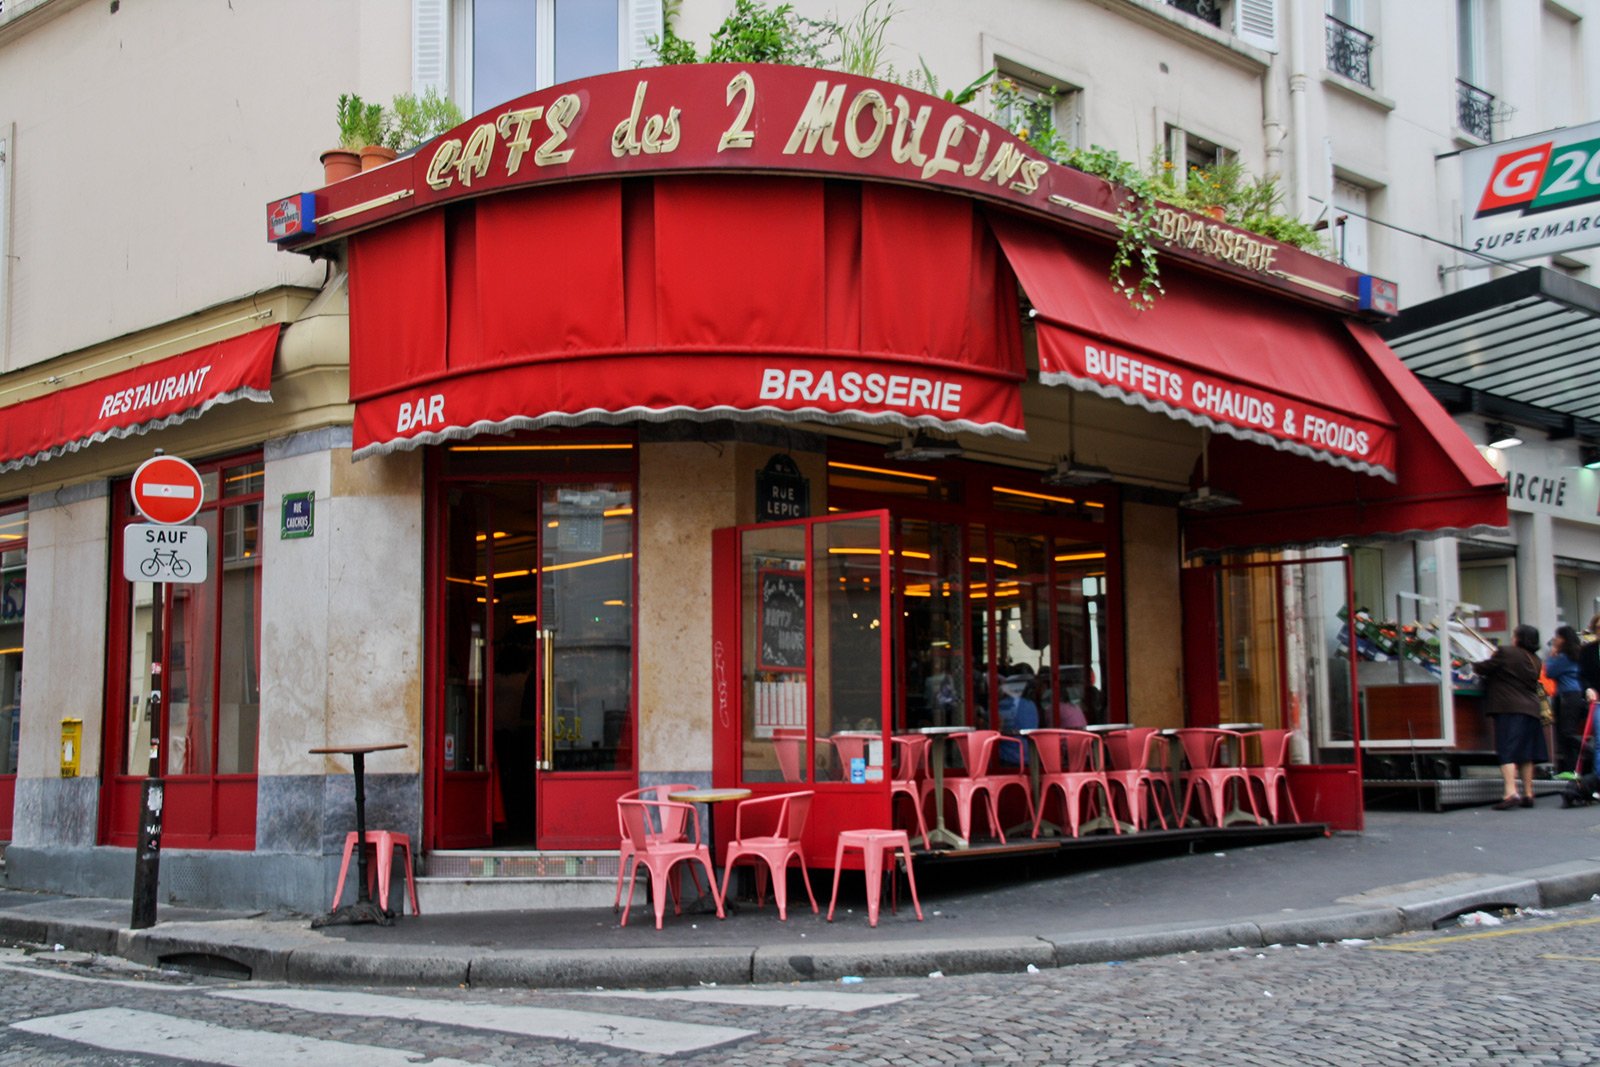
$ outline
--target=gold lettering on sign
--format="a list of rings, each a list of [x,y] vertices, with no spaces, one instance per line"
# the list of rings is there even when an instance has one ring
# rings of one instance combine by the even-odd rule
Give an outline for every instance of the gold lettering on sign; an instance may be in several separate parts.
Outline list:
[[[613,132],[611,144],[612,155],[619,158],[625,155],[654,154],[672,151],[677,147],[680,135],[678,120],[681,110],[672,106],[665,117],[658,114],[649,116],[641,123],[641,114],[648,85],[648,81],[640,81],[637,86],[630,116],[618,124]]]
[[[514,175],[520,167],[524,155],[531,146],[530,128],[533,122],[541,117],[544,110],[541,106],[506,111],[499,116],[496,125],[501,138],[505,140],[507,149],[506,172],[508,176]]]
[[[904,97],[896,95],[895,104],[898,113],[891,145],[891,156],[896,163],[911,163],[919,167],[926,162],[927,157],[920,147],[931,113],[931,107],[925,105],[918,110],[914,119],[912,119],[910,106]]]
[[[958,164],[947,156],[950,149],[959,144],[967,125],[960,115],[952,115],[945,122],[941,130],[934,156],[922,168],[921,175],[922,179],[928,179],[941,172],[955,172],[958,168]]]
[[[434,153],[426,173],[426,180],[429,186],[436,190],[446,189],[454,183],[455,177],[450,173],[462,148],[462,142],[458,139],[452,139],[441,143]]]
[[[866,89],[855,95],[847,111],[844,127],[845,143],[850,152],[858,158],[866,158],[876,151],[886,134],[892,120],[888,104],[882,94],[873,89]],[[857,123],[861,112],[870,107],[874,124],[873,130],[865,140],[860,137]]]
[[[755,103],[755,87],[753,79],[747,71],[741,71],[729,81],[726,91],[726,103],[732,105],[736,96],[743,95],[743,103],[733,123],[719,138],[718,153],[730,148],[753,148],[754,132],[747,128]]]
[[[977,149],[971,162],[962,169],[962,174],[968,178],[977,176],[982,168],[987,154],[990,137],[989,131],[982,128]]]
[[[826,154],[834,155],[839,145],[834,132],[843,102],[844,84],[837,85],[830,90],[827,81],[819,81],[815,85],[790,138],[783,150],[784,154],[793,154],[802,150],[807,153],[814,152],[819,143]]]
[[[1025,159],[1012,143],[1008,141],[1000,144],[988,166],[983,170],[980,181],[993,181],[1002,185],[1010,182],[1017,173]]]
[[[1156,233],[1166,242],[1252,271],[1265,272],[1272,270],[1277,246],[1270,242],[1255,239],[1244,234],[1174,209],[1167,208],[1157,212]]]
[[[477,126],[468,139],[456,167],[458,178],[463,186],[470,188],[474,179],[484,177],[487,173],[495,142],[495,125],[491,121]]]
[[[545,121],[550,134],[535,152],[534,157],[536,165],[545,166],[567,163],[574,154],[572,149],[556,150],[566,139],[571,124],[577,116],[581,106],[579,98],[574,94],[564,94],[556,99],[545,112]]]

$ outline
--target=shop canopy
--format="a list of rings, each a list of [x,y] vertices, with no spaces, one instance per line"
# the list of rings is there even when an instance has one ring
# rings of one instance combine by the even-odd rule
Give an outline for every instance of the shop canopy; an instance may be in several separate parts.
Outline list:
[[[1366,325],[1240,289],[1194,271],[1164,270],[1165,293],[1148,310],[1136,310],[1107,284],[1109,252],[998,213],[992,220],[1003,249],[1035,309],[1041,380],[1124,401],[1213,431],[1203,473],[1207,486],[1241,502],[1237,507],[1190,516],[1184,527],[1189,551],[1328,542],[1352,538],[1420,536],[1504,528],[1508,522],[1502,481],[1418,380]]]
[[[351,368],[356,457],[491,432],[631,420],[743,419],[877,425],[1023,437],[1020,384],[1025,376],[1013,278],[972,200],[899,186],[758,175],[700,175],[600,180],[502,193],[397,221],[350,238]]]
[[[120,373],[67,388],[11,406],[0,421],[0,472],[18,469],[107,440],[125,438],[196,418],[217,405],[241,399],[270,402],[271,371],[280,328],[277,324],[162,359]]]

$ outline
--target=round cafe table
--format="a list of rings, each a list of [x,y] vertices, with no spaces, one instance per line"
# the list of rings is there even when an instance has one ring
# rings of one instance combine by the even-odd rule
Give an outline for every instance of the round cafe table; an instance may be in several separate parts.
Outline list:
[[[716,867],[716,839],[714,830],[715,806],[721,803],[746,799],[752,795],[752,790],[745,788],[707,788],[686,790],[669,793],[668,800],[679,803],[698,804],[706,804],[706,836],[713,869]],[[724,901],[724,910],[730,910]]]
[[[972,732],[973,728],[969,726],[930,726],[920,728],[913,732],[929,736],[932,740],[932,766],[935,789],[935,828],[928,833],[929,843],[942,843],[958,849],[968,848],[969,842],[946,827],[944,815],[943,781],[946,762],[946,746],[949,736],[954,734]]]
[[[307,750],[312,754],[345,754],[352,758],[357,839],[357,898],[354,903],[336,908],[328,914],[313,919],[311,926],[316,927],[344,923],[351,924],[372,923],[391,926],[394,918],[371,900],[368,884],[368,862],[365,848],[366,834],[364,780],[364,761],[366,755],[374,752],[404,749],[409,746],[405,743],[374,743],[317,747]]]

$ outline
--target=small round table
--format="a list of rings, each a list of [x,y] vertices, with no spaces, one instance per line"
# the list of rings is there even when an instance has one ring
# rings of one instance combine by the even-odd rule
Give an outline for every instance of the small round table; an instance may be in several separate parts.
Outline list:
[[[338,907],[328,914],[314,918],[311,924],[313,928],[342,923],[354,924],[369,923],[392,925],[394,919],[371,900],[368,885],[368,863],[365,849],[366,837],[364,781],[364,759],[368,753],[403,749],[410,747],[405,743],[376,743],[357,745],[316,747],[308,750],[311,754],[344,754],[352,757],[357,838],[358,876],[357,900],[349,905]]]
[[[932,765],[935,789],[935,828],[928,833],[930,842],[939,842],[958,848],[967,848],[970,842],[946,828],[942,790],[946,758],[946,744],[950,735],[972,732],[973,728],[969,726],[927,726],[914,731],[931,737]]]
[[[717,804],[746,799],[752,795],[752,790],[745,788],[708,788],[678,791],[668,794],[668,800],[679,803],[698,804],[705,804],[707,813],[706,822],[706,836],[713,869],[716,865],[716,842],[714,828],[714,812]],[[731,910],[730,905],[724,900],[724,911]]]

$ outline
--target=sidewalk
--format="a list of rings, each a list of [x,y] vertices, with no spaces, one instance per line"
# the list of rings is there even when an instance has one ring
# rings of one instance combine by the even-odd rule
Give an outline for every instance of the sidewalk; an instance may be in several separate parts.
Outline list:
[[[669,912],[660,932],[640,891],[626,929],[610,910],[504,912],[400,918],[393,926],[309,928],[309,917],[207,911],[164,905],[152,930],[130,931],[130,902],[0,891],[0,939],[118,955],[146,964],[168,963],[258,980],[415,986],[653,986],[828,980],[841,977],[1013,971],[1199,950],[1385,936],[1423,928],[1464,911],[1503,905],[1552,907],[1586,900],[1600,891],[1600,805],[1564,811],[1553,796],[1531,810],[1464,809],[1443,813],[1368,812],[1366,832],[1093,868],[1011,864],[979,883],[973,873],[935,883],[931,867],[921,886],[925,922],[917,923],[905,896],[896,915],[885,898],[878,928],[868,927],[859,879],[845,882],[835,923],[824,922],[831,875],[815,877],[822,916],[791,892],[788,922],[746,903],[728,919]]]

